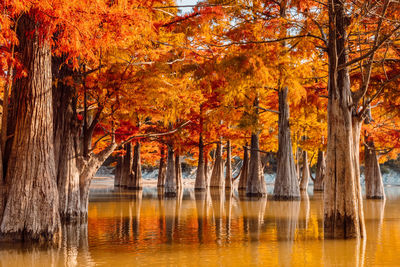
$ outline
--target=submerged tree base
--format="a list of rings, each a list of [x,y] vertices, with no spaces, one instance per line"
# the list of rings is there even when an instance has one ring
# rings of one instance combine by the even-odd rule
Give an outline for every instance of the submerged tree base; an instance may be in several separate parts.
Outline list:
[[[331,217],[325,216],[324,219],[324,239],[349,239],[363,237],[360,233],[360,227],[357,223],[353,216],[344,216],[336,212],[336,216],[329,216]]]
[[[282,201],[297,201],[301,200],[301,197],[299,196],[281,196],[273,195],[272,198],[273,200]]]
[[[385,196],[366,196],[366,199],[372,199],[381,200],[385,199]]]
[[[177,193],[175,192],[165,192],[164,195],[166,197],[176,197],[177,195]]]
[[[130,190],[141,190],[144,188],[141,186],[137,187],[133,187],[127,186],[126,188]]]
[[[246,195],[246,197],[255,198],[259,198],[266,197],[266,194],[264,193],[251,193],[247,192]]]

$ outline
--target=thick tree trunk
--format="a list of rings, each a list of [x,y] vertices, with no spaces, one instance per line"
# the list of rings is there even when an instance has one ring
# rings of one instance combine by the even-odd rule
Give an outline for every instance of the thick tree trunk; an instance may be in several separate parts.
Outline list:
[[[289,122],[289,106],[287,102],[287,96],[288,90],[286,87],[279,91],[279,121],[278,125],[279,129],[278,142],[279,143],[277,163],[277,171],[274,188],[274,198],[277,199],[289,200],[300,199],[300,195],[299,184],[296,172],[295,162],[294,162],[292,146]]]
[[[133,159],[132,165],[132,169],[128,183],[127,187],[130,189],[141,189],[142,187],[142,179],[141,160],[141,154],[140,156],[141,151],[140,150],[141,146],[140,142],[137,142],[134,148]]]
[[[227,151],[226,166],[225,183],[225,188],[231,188],[233,187],[232,170],[232,166],[231,159],[232,161],[231,150],[231,143],[229,139],[227,142]]]
[[[199,152],[198,165],[196,174],[195,185],[195,190],[202,191],[206,190],[207,189],[207,185],[206,174],[205,176],[206,169],[204,161],[204,145],[202,136],[200,133],[199,142]]]
[[[132,171],[132,161],[133,163],[132,156],[132,145],[131,143],[127,143],[126,145],[125,143],[125,154],[123,158],[122,169],[121,186],[124,187],[128,187],[129,181],[131,177]]]
[[[17,31],[19,42],[18,52],[20,61],[27,71],[27,76],[17,80],[13,89],[19,97],[12,102],[18,102],[18,107],[16,111],[15,132],[6,174],[6,185],[8,189],[3,207],[0,211],[1,224],[0,229],[1,234],[9,238],[50,242],[60,239],[60,227],[59,204],[56,177],[53,142],[53,126],[51,60],[51,52],[49,43],[39,35],[40,23],[27,15],[23,15],[20,19]]]
[[[365,177],[365,183],[366,197],[370,199],[384,199],[385,197],[384,189],[383,184],[382,177],[379,164],[378,159],[373,140],[367,140],[365,147],[365,155],[364,159],[365,163],[364,173]]]
[[[114,185],[115,187],[119,187],[121,185],[122,171],[122,167],[123,157],[119,155],[117,155],[117,162],[115,170],[115,174]]]
[[[182,189],[183,187],[182,166],[181,168],[181,165],[180,156],[178,152],[176,152],[175,157],[175,163],[176,181],[176,185],[178,189]]]
[[[248,173],[249,165],[249,155],[247,145],[247,143],[245,147],[244,146],[244,151],[243,162],[239,180],[238,190],[245,190],[247,186]]]
[[[166,172],[165,152],[165,149],[163,148],[161,148],[161,154],[159,166],[158,179],[157,183],[157,187],[163,187],[165,186]]]
[[[318,153],[317,165],[316,170],[316,175],[314,183],[314,192],[317,191],[323,191],[324,187],[324,182],[326,171],[325,153],[323,151],[319,150]]]
[[[77,117],[75,104],[75,88],[65,83],[64,79],[69,76],[73,76],[73,72],[69,66],[65,64],[66,56],[52,58],[52,66],[53,78],[58,81],[52,88],[53,96],[53,118],[55,167],[57,176],[57,183],[59,195],[59,207],[61,219],[68,221],[75,220],[80,216],[79,171],[77,167],[77,158],[79,153],[78,149],[79,145],[79,132],[81,124]]]
[[[174,152],[171,146],[168,146],[168,151],[167,166],[166,181],[164,189],[165,195],[165,196],[169,197],[170,196],[176,196],[177,189],[176,184],[176,176],[175,165]]]
[[[347,62],[346,34],[347,20],[345,7],[343,2],[339,0],[328,1],[329,17],[329,23],[333,25],[330,29],[329,34],[328,57],[329,55],[328,116],[327,172],[324,187],[324,236],[327,238],[356,238],[365,236],[365,229],[362,208],[361,190],[357,173],[359,173],[357,162],[358,154],[358,142],[354,142],[359,133],[353,133],[361,124],[357,125],[353,125],[352,111],[353,113],[352,93],[350,87],[350,82],[349,71],[347,67],[342,68],[338,71],[338,66]]]
[[[307,191],[308,186],[309,182],[310,173],[308,161],[308,155],[307,151],[304,150],[303,153],[303,160],[302,174],[300,182],[300,191]]]
[[[264,178],[262,174],[259,147],[259,135],[254,133],[253,133],[251,137],[251,146],[249,166],[248,181],[247,179],[246,194],[248,196],[253,196],[258,197],[266,195],[266,186]]]
[[[212,172],[210,184],[210,187],[224,187],[225,179],[224,180],[223,169],[223,165],[224,165],[222,157],[222,144],[221,140],[220,140],[217,145],[215,156],[215,160]]]

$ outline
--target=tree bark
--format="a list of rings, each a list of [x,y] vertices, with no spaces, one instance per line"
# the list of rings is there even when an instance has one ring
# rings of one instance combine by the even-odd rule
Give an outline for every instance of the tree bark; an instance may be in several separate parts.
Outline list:
[[[378,156],[375,149],[374,140],[367,140],[365,147],[365,155],[364,159],[365,163],[364,173],[365,177],[365,183],[366,197],[369,199],[385,199],[385,195],[380,167],[378,160]]]
[[[115,170],[115,176],[114,185],[115,187],[119,187],[121,185],[122,171],[122,167],[123,157],[119,155],[117,155],[117,162]]]
[[[310,173],[308,161],[308,152],[304,150],[303,153],[303,163],[302,174],[300,182],[300,191],[307,191],[308,186],[309,182]]]
[[[195,190],[200,191],[205,191],[207,188],[207,182],[205,172],[206,171],[204,161],[204,145],[203,141],[202,134],[200,134],[199,139],[199,152],[198,165],[196,174],[195,185]]]
[[[140,142],[137,142],[134,148],[133,159],[132,166],[132,170],[130,174],[130,179],[129,179],[127,187],[130,189],[141,189],[142,187],[142,179],[141,160],[141,152],[140,150],[141,146]]]
[[[262,175],[260,155],[259,148],[259,135],[255,133],[252,133],[251,140],[251,146],[249,166],[248,181],[247,179],[246,194],[248,196],[260,197],[266,195],[266,185],[264,180],[264,176]]]
[[[165,186],[166,172],[165,152],[165,150],[162,146],[161,150],[161,154],[159,166],[158,178],[157,187],[163,187]]]
[[[124,149],[125,147],[125,154],[123,158],[122,169],[121,186],[124,187],[128,187],[129,181],[131,177],[132,171],[132,161],[133,163],[132,156],[132,144],[130,143],[126,143]]]
[[[175,155],[175,163],[176,181],[176,185],[178,189],[182,189],[183,187],[182,167],[181,166],[180,156],[178,152],[176,152]]]
[[[224,177],[223,172],[223,168],[222,149],[222,141],[220,140],[217,145],[216,152],[215,160],[212,172],[210,184],[210,187],[224,187],[225,180]]]
[[[209,170],[210,172],[209,168],[208,159],[209,154],[210,153],[206,152],[204,158],[204,174],[207,187],[210,187],[210,181]]]
[[[48,41],[39,34],[40,23],[28,15],[22,15],[18,24],[17,33],[19,41],[18,53],[20,61],[27,71],[27,76],[17,80],[13,89],[16,93],[12,95],[19,97],[12,101],[19,104],[15,111],[16,116],[14,136],[6,174],[6,185],[8,189],[5,193],[5,202],[1,205],[0,216],[1,220],[0,231],[3,236],[14,239],[50,242],[60,239],[60,228],[59,203],[56,179],[53,140],[53,126],[51,60],[51,50]]]
[[[233,187],[232,182],[233,184],[232,173],[232,165],[231,160],[232,162],[231,149],[231,143],[229,139],[227,142],[227,151],[226,166],[225,183],[225,188],[231,188]]]
[[[326,168],[325,153],[321,150],[319,150],[318,153],[317,165],[316,170],[316,175],[314,183],[314,192],[317,191],[323,191],[324,189],[324,181],[326,172]]]
[[[73,76],[73,71],[65,62],[66,56],[52,57],[52,78],[58,82],[53,84],[52,90],[53,104],[53,125],[54,147],[55,164],[57,179],[57,183],[59,195],[59,207],[61,219],[68,221],[75,220],[80,214],[79,173],[77,165],[77,160],[79,153],[79,134],[81,123],[78,119],[76,112],[76,97],[75,89],[66,83],[65,78]]]
[[[176,186],[176,177],[175,164],[174,153],[173,149],[169,144],[168,149],[167,167],[166,180],[165,186],[164,188],[165,196],[170,197],[176,196],[177,189]]]
[[[286,87],[279,91],[279,121],[278,125],[279,129],[278,142],[279,144],[277,160],[277,171],[274,188],[274,199],[291,200],[296,200],[300,199],[300,195],[299,184],[296,172],[295,162],[294,162],[292,146],[289,122],[289,107],[287,100],[288,89]]]
[[[328,50],[329,64],[328,105],[328,133],[327,156],[327,169],[324,187],[324,236],[327,238],[356,238],[365,236],[365,229],[362,208],[361,190],[357,174],[358,170],[357,162],[358,142],[354,142],[357,134],[353,131],[358,129],[358,125],[353,125],[352,111],[353,113],[352,93],[350,87],[350,82],[349,71],[347,67],[338,70],[338,66],[347,63],[346,33],[347,21],[346,12],[343,1],[338,0],[328,1],[329,19],[330,26]]]
[[[244,151],[243,162],[239,180],[238,190],[245,190],[247,186],[248,173],[249,163],[249,155],[247,145],[247,143],[245,147],[244,146]]]

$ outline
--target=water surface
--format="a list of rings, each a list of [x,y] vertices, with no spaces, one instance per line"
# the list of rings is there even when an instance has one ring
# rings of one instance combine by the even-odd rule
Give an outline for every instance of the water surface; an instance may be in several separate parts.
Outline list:
[[[354,240],[324,240],[322,224],[323,209],[322,194],[303,195],[301,201],[274,201],[266,198],[256,199],[247,199],[234,192],[219,190],[199,193],[189,189],[182,190],[176,198],[166,198],[153,187],[138,191],[130,191],[104,186],[100,189],[93,189],[90,196],[88,224],[79,226],[64,226],[64,236],[60,248],[35,248],[13,244],[0,247],[0,266],[128,266],[157,266],[161,265],[176,266],[253,266],[257,265],[280,266],[358,266],[389,265],[398,266],[400,262],[400,186],[386,187],[387,201],[364,200],[364,209],[366,222],[367,238],[360,241]]]

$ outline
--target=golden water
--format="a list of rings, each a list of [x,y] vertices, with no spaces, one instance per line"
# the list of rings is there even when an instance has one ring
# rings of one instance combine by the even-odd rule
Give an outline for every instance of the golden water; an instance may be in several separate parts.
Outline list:
[[[213,191],[206,193],[196,193],[192,190],[186,189],[175,198],[165,198],[157,194],[157,188],[147,188],[141,192],[106,189],[92,191],[90,200],[88,224],[79,227],[73,226],[64,227],[64,235],[61,248],[35,248],[13,244],[0,245],[0,266],[145,266],[242,266],[363,266],[400,265],[400,187],[387,187],[387,201],[371,200],[364,200],[364,206],[367,234],[367,239],[359,240],[323,240],[322,218],[323,212],[322,194],[303,196],[302,201],[275,201],[268,199],[251,200],[240,198],[236,192]]]

